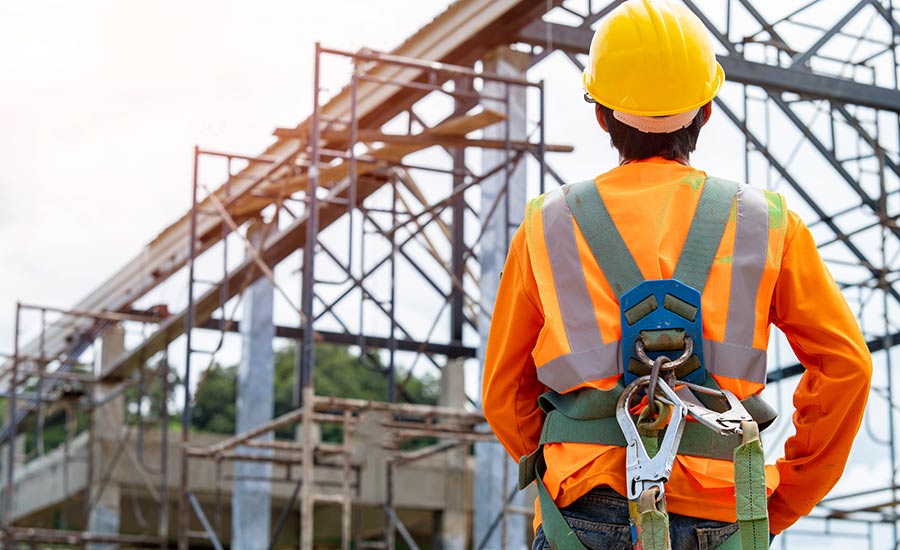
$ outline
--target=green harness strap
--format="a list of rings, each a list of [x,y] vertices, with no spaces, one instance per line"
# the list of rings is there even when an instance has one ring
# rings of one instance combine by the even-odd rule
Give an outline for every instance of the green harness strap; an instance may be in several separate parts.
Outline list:
[[[704,186],[694,214],[690,228],[674,271],[673,278],[697,290],[702,293],[704,289],[717,252],[717,249],[732,211],[731,205],[735,202],[739,184],[726,180],[708,177]]]
[[[599,193],[593,180],[587,180],[563,187],[567,204],[594,257],[617,298],[645,280],[614,222]],[[708,243],[720,243],[731,212],[730,206],[734,201],[739,184],[726,180],[707,177],[674,273],[674,278],[702,293],[718,249]]]
[[[769,548],[769,535],[763,450],[760,443],[758,429],[755,422],[742,422],[743,441],[733,452],[735,476],[736,511],[739,530],[719,546],[717,550],[763,550]],[[536,481],[545,536],[553,550],[586,550],[556,505],[542,481],[543,474],[546,470],[541,445],[536,453],[523,458],[520,462],[520,473],[519,488],[524,489],[532,480]],[[664,510],[658,510],[653,506],[644,505],[639,512],[643,546],[644,550],[663,550],[670,547],[668,516]],[[527,468],[531,475],[529,480],[523,480],[523,465]],[[629,506],[637,506],[639,503],[629,502]]]
[[[669,520],[664,501],[656,502],[657,492],[644,492],[637,502],[629,501],[629,511],[630,517],[636,518],[636,527],[639,531],[642,550],[671,550],[670,529]]]
[[[565,519],[541,480],[546,469],[542,452],[536,456],[535,467],[532,471],[535,475],[544,532],[547,540],[553,550],[587,550]],[[521,484],[521,472],[520,475],[520,489],[524,488]]]
[[[532,453],[519,460],[519,488],[523,489],[535,479],[536,466],[544,444],[569,442],[608,445],[624,447],[627,443],[615,418],[615,405],[624,388],[621,379],[616,386],[606,391],[586,388],[563,394],[547,392],[539,397],[538,403],[546,414],[538,448]],[[696,422],[688,422],[685,426],[678,452],[685,455],[724,460],[734,460],[734,450],[742,443],[741,435],[722,436]],[[762,429],[769,425],[778,413],[758,395],[753,395],[740,402]],[[721,401],[705,394],[697,394],[706,408],[720,412],[724,411]],[[712,376],[708,375],[704,386],[717,390],[721,389]]]
[[[759,437],[758,426],[753,422],[742,422],[743,443],[735,449],[734,458],[736,505],[736,515],[740,527],[739,532],[743,550],[762,550],[769,547],[769,532],[763,449]]]
[[[744,443],[735,449],[734,457],[735,471],[736,509],[739,530],[727,539],[717,550],[764,550],[769,548],[769,534],[763,451],[760,443],[758,428],[751,422],[746,422],[741,424],[744,434]]]
[[[562,187],[569,208],[594,257],[617,298],[644,281],[643,276],[621,235],[615,225],[608,210],[602,200],[592,179]]]

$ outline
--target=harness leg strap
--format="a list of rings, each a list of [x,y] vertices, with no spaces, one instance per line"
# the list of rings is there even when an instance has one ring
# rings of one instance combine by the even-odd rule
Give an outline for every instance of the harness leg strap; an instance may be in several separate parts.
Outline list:
[[[717,550],[764,550],[770,547],[763,449],[759,437],[757,422],[750,421],[741,423],[743,434],[743,443],[735,449],[734,456],[736,509],[739,531],[727,539]]]
[[[565,519],[553,500],[542,481],[542,475],[546,469],[542,452],[536,458],[535,478],[539,499],[543,530],[547,540],[553,550],[587,550]]]
[[[629,509],[632,516],[634,516],[636,507],[638,516],[636,521],[633,520],[637,533],[637,539],[634,550],[671,550],[671,543],[668,516],[666,512],[664,500],[660,501],[657,508],[658,489],[648,489],[641,494],[637,503],[629,502]]]

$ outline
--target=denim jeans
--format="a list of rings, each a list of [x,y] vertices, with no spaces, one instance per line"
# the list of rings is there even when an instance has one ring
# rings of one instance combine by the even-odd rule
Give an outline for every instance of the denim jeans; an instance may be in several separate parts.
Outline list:
[[[596,488],[560,511],[584,546],[592,550],[633,550],[627,500],[609,488]],[[730,536],[738,530],[738,524],[701,519],[669,513],[672,550],[714,550]],[[550,548],[542,529],[539,527],[531,550],[541,550]]]

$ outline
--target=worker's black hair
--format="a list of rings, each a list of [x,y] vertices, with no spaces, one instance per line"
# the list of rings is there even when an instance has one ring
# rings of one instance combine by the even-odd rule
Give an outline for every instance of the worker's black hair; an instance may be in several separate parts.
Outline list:
[[[660,156],[669,160],[688,159],[690,155],[695,149],[700,130],[704,122],[704,110],[700,110],[689,127],[670,133],[656,134],[642,132],[621,122],[613,116],[613,111],[607,107],[597,104],[607,125],[613,147],[617,149],[623,159],[627,161],[636,161],[656,156]]]

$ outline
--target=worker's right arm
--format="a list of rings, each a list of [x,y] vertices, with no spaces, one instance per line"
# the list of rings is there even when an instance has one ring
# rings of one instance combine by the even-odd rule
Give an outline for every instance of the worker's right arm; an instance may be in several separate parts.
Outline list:
[[[484,415],[499,440],[515,460],[534,451],[537,447],[543,422],[543,413],[538,406],[537,397],[547,389],[538,381],[532,352],[543,324],[543,317],[537,287],[529,260],[524,229],[520,228],[514,236],[501,278],[492,316],[484,363],[482,402]]]
[[[791,211],[785,249],[772,303],[772,320],[784,333],[805,370],[793,395],[794,408],[793,423],[797,432],[785,442],[785,456],[776,463],[781,482],[769,500],[771,532],[778,534],[808,513],[827,494],[840,478],[864,413],[872,371],[871,358],[855,317],[820,257],[810,232],[797,215]]]

